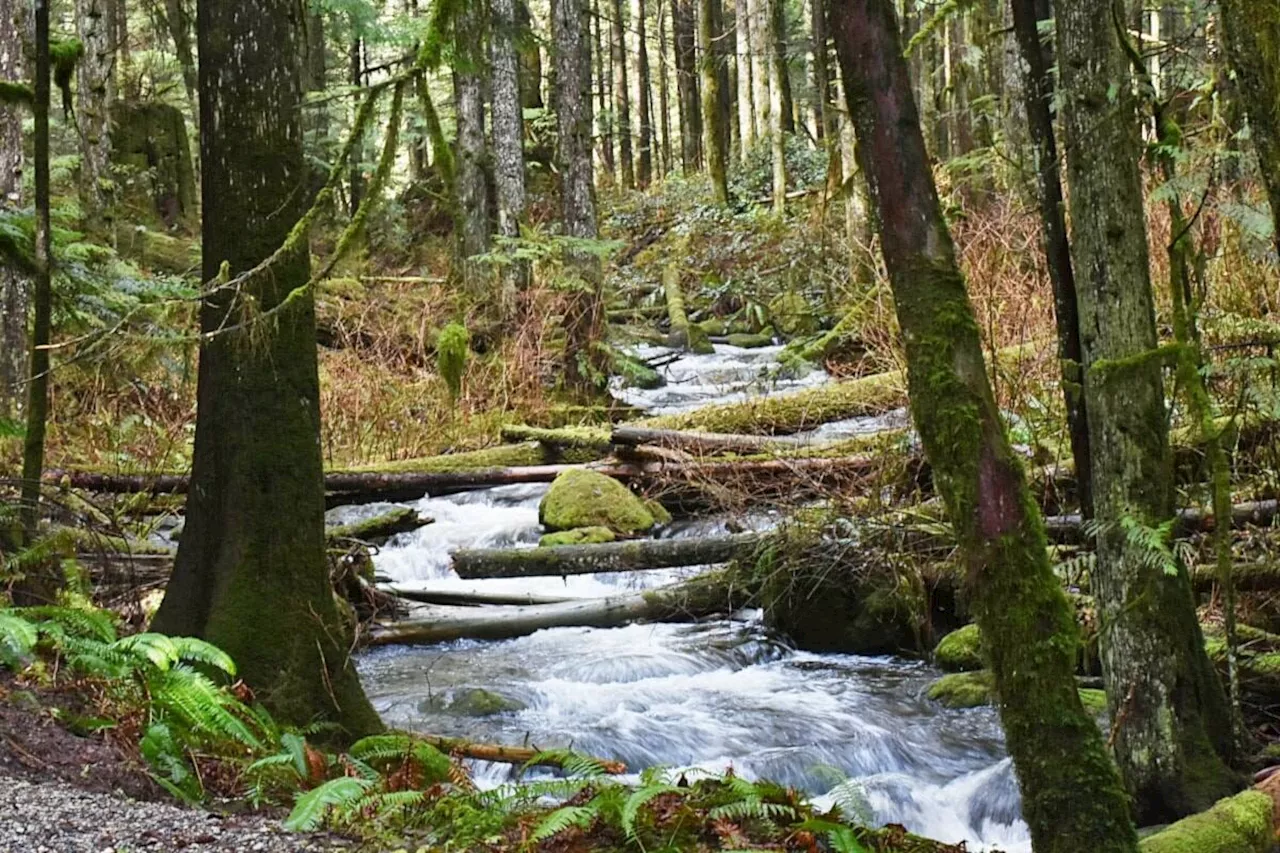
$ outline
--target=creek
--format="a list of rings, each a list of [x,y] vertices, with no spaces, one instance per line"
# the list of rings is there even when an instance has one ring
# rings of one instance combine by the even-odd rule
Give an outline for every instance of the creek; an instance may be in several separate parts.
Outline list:
[[[761,625],[758,612],[741,612],[731,618],[691,624],[637,624],[614,629],[556,628],[513,640],[378,648],[359,656],[361,677],[372,702],[389,725],[405,729],[544,748],[562,746],[625,762],[633,772],[654,766],[768,777],[829,800],[834,789],[855,790],[873,823],[901,823],[913,832],[950,843],[967,842],[971,850],[1030,851],[1029,839],[997,716],[994,709],[946,710],[924,695],[938,671],[925,663],[899,658],[806,653],[792,648]],[[691,569],[556,578],[462,581],[450,569],[450,553],[462,547],[535,547],[540,534],[537,507],[546,485],[524,485],[474,491],[409,503],[436,523],[393,539],[374,557],[377,571],[402,586],[429,580],[432,586],[590,597],[669,583]],[[793,380],[770,379],[780,348],[745,350],[719,345],[714,355],[686,356],[663,368],[668,385],[655,390],[615,389],[617,396],[650,412],[664,413],[767,393],[783,393],[829,380],[820,370]],[[816,432],[825,438],[864,434],[904,423],[904,413],[827,424]],[[726,532],[725,518],[673,522],[659,536],[694,537]],[[473,769],[480,784],[495,785],[510,778],[511,766],[478,762]],[[330,519],[344,521],[386,510],[387,504],[336,509]],[[732,520],[735,528],[767,529],[776,519],[765,512]],[[653,357],[659,350],[642,347],[640,357]]]

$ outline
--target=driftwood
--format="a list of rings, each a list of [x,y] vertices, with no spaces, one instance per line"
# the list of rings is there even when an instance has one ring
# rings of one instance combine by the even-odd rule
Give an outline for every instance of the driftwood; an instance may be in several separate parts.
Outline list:
[[[644,539],[606,543],[520,549],[481,549],[459,550],[453,554],[453,569],[464,579],[578,575],[655,569],[723,563],[755,552],[765,537],[759,534],[738,534],[729,536],[680,539]]]
[[[505,639],[527,635],[543,629],[557,627],[614,627],[636,621],[689,621],[719,613],[730,612],[744,605],[743,591],[735,589],[721,573],[710,573],[688,581],[656,589],[554,604],[503,608],[432,608],[425,617],[373,627],[365,639],[368,645],[383,645],[401,643],[440,643],[464,638],[481,639]]]
[[[473,742],[460,738],[414,734],[414,739],[422,741],[451,756],[511,764],[560,767],[563,760],[555,754],[547,755],[537,748]],[[592,757],[607,773],[616,775],[627,773],[624,762]]]
[[[563,603],[582,599],[578,598],[531,593],[494,592],[477,589],[440,588],[420,587],[407,587],[395,585],[383,585],[378,588],[394,596],[418,603],[441,605],[466,606],[501,605],[539,605]]]

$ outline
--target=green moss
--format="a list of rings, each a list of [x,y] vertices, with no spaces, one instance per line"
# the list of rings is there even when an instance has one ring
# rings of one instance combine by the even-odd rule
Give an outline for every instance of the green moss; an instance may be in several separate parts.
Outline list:
[[[457,323],[449,323],[441,330],[436,343],[437,367],[449,390],[451,398],[456,399],[460,396],[463,375],[465,370],[470,344],[470,334],[464,325]]]
[[[445,713],[458,716],[473,717],[486,717],[523,710],[527,706],[522,702],[485,689],[475,688],[458,691],[449,696],[437,694],[420,703],[419,710],[428,713]]]
[[[344,469],[356,473],[417,473],[474,471],[495,468],[542,465],[557,461],[570,463],[595,461],[601,454],[588,449],[563,449],[556,455],[535,440],[516,444],[498,445],[478,450],[386,462]]]
[[[21,83],[4,80],[0,80],[0,103],[29,106],[34,102],[34,91],[29,83]]]
[[[810,335],[818,330],[818,322],[814,312],[804,297],[793,291],[787,291],[774,298],[768,305],[768,313],[774,329],[784,337],[789,338],[801,335]]]
[[[1265,853],[1270,850],[1274,837],[1273,819],[1274,805],[1270,796],[1260,791],[1250,790],[1229,798],[1222,799],[1209,810],[1186,818],[1143,840],[1140,844],[1140,853]]]
[[[539,540],[539,547],[552,547],[568,545],[593,544],[600,544],[615,541],[617,537],[615,533],[607,527],[597,526],[591,526],[561,531],[545,534]]]
[[[645,499],[644,504],[654,518],[657,525],[666,525],[672,522],[672,514],[664,507],[660,501],[652,499]]]
[[[575,469],[559,474],[539,505],[539,521],[552,531],[584,527],[603,526],[622,534],[644,533],[656,525],[656,521],[644,502],[621,483],[600,473],[583,469]]]
[[[667,382],[659,372],[640,359],[624,353],[615,353],[613,359],[613,372],[622,378],[626,385],[648,390],[663,387]]]
[[[1103,715],[1107,710],[1107,698],[1105,692],[1102,690],[1087,688],[1081,688],[1078,691],[1083,706],[1086,712],[1095,716]]]
[[[934,655],[936,665],[947,672],[959,672],[979,670],[984,667],[981,652],[981,635],[977,624],[970,624],[948,634],[938,643]]]
[[[728,345],[747,349],[767,347],[773,345],[773,340],[769,335],[763,334],[739,333],[728,334],[726,342]]]
[[[928,697],[951,709],[965,709],[983,706],[993,702],[994,679],[989,671],[981,670],[974,672],[949,673],[936,681],[928,688]]]

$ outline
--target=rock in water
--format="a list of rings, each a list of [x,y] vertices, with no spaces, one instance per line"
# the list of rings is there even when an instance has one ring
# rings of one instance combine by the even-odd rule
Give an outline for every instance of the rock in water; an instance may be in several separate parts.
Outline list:
[[[656,521],[652,513],[642,500],[621,483],[600,473],[582,469],[574,469],[560,474],[554,481],[539,505],[539,520],[550,531],[559,531],[585,527],[606,527],[618,534],[627,535],[647,532],[655,526]]]

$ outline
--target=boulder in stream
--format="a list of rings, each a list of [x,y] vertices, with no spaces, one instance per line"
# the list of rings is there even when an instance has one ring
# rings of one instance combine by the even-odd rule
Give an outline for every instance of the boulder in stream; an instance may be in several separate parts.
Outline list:
[[[984,666],[981,654],[981,634],[977,624],[969,624],[944,636],[935,649],[934,658],[937,666],[947,672],[960,672],[980,670]]]
[[[583,469],[573,469],[560,474],[553,482],[539,506],[539,522],[552,531],[562,531],[588,527],[605,527],[622,536],[648,532],[658,522],[645,502],[621,483],[601,473]]]

